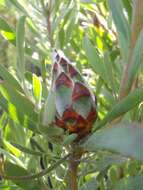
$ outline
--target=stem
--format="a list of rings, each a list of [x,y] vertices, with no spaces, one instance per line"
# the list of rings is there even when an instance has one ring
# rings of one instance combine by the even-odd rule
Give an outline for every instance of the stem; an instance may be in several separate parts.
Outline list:
[[[74,145],[72,146],[73,150],[74,150],[69,159],[69,163],[68,174],[67,181],[68,189],[71,190],[78,190],[78,179],[77,181],[78,173],[78,167],[80,163],[80,159],[83,153],[83,150],[81,148],[77,147],[74,146]]]
[[[73,160],[75,159],[71,158],[69,162],[69,181],[70,179],[69,183],[71,183],[69,185],[71,190],[78,190],[77,175],[78,163]]]

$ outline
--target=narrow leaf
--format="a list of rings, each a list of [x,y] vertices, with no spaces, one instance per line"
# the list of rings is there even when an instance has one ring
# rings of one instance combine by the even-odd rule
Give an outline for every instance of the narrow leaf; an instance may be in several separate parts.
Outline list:
[[[118,34],[119,38],[119,42],[122,54],[126,61],[127,57],[127,53],[130,39],[130,34],[129,25],[125,16],[123,13],[123,9],[124,7],[122,1],[123,0],[114,1],[116,0],[108,0],[110,11],[111,9],[112,16],[117,29]]]
[[[131,86],[132,85],[136,75],[139,70],[139,69],[143,62],[142,59],[143,61],[143,42],[142,44],[143,36],[143,29],[140,33],[138,38],[134,49],[132,55],[131,65],[129,71],[129,81],[128,79],[129,83],[128,81],[129,84],[127,85]]]
[[[112,109],[105,117],[103,120],[96,124],[95,123],[95,128],[94,128],[95,130],[103,126],[108,122],[108,123],[125,113],[132,109],[133,108],[142,101],[143,101],[143,88],[140,88],[136,89],[136,90],[132,92],[127,96],[116,104]]]
[[[23,91],[19,83],[13,76],[4,66],[0,65],[0,76],[1,78],[12,86],[14,87],[21,92]]]
[[[25,15],[28,15],[27,11],[25,9],[20,3],[20,1],[14,0],[10,0],[12,1],[8,1],[13,5],[14,5],[14,7],[20,11]]]
[[[14,31],[5,20],[1,17],[0,18],[0,30],[2,34],[6,39],[12,43],[16,44],[15,43],[16,36]]]
[[[26,17],[25,16],[21,16],[17,24],[16,33],[16,39],[17,55],[17,59],[18,63],[17,64],[17,68],[19,75],[20,78],[24,80],[25,64],[24,54],[25,52],[25,43],[24,45],[25,41],[24,43],[25,33],[25,27],[24,29],[25,21]]]
[[[0,104],[9,114],[12,119],[17,123],[18,123],[24,127],[30,128],[31,129],[35,131],[37,130],[38,120],[38,116],[36,112],[34,112],[34,105],[22,94],[16,90],[15,89],[15,88],[6,83],[4,83],[0,85],[0,89],[2,96],[0,99]]]
[[[47,100],[44,107],[43,120],[43,122],[42,120],[44,126],[47,126],[53,122],[55,118],[56,111],[55,100],[55,92],[54,92],[51,90],[50,89]]]
[[[90,65],[91,65],[93,69],[98,75],[102,77],[102,78],[106,83],[106,75],[104,67],[104,64],[102,60],[99,56],[97,50],[93,46],[87,37],[85,37],[83,41],[83,47],[85,51],[87,57]]]
[[[12,145],[21,151],[25,153],[38,156],[42,156],[43,153],[29,149],[30,148],[27,148],[15,143],[11,143]]]
[[[35,99],[38,105],[41,103],[41,99],[42,89],[41,83],[39,77],[37,77],[34,73],[33,76],[33,91]]]

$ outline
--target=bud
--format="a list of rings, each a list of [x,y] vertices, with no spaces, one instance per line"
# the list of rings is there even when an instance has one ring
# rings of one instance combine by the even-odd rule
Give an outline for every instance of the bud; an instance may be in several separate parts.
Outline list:
[[[71,133],[75,133],[79,136],[77,137],[80,138],[86,136],[91,130],[93,124],[97,118],[96,103],[96,98],[92,93],[86,84],[85,84],[83,79],[78,71],[70,62],[64,55],[63,53],[55,50],[54,55],[54,63],[52,73],[53,77],[52,86],[56,94],[56,110],[55,123],[57,126],[69,131]]]

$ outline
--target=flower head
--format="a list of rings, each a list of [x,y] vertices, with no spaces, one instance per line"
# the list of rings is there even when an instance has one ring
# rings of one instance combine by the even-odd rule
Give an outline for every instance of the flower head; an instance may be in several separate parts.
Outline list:
[[[76,69],[64,55],[63,53],[56,51],[55,50],[53,70],[52,72],[53,76],[53,80],[52,85],[54,90],[56,94],[55,105],[56,103],[56,110],[55,123],[57,126],[69,131],[70,133],[74,133],[78,134],[79,139],[80,138],[87,135],[90,131],[93,125],[93,124],[97,118],[96,103],[96,99],[93,95],[89,88],[85,83],[77,69]]]

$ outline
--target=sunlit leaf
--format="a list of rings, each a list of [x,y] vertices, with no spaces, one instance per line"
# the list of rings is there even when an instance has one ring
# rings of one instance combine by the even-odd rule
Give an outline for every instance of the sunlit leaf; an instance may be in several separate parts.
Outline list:
[[[11,118],[14,119],[15,122],[19,122],[22,126],[29,128],[33,130],[37,130],[38,118],[38,116],[36,112],[34,112],[34,105],[25,97],[20,93],[13,88],[13,87],[8,84],[5,83],[0,85],[0,90],[3,95],[2,96],[0,102],[1,106],[9,113]]]
[[[34,74],[33,75],[33,90],[34,96],[36,100],[38,105],[40,105],[41,102],[42,88],[40,79]]]
[[[12,43],[16,44],[15,43],[16,36],[14,31],[5,20],[1,17],[0,18],[0,31],[5,38]]]

